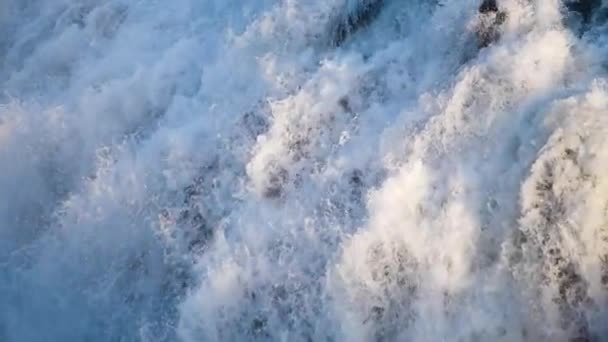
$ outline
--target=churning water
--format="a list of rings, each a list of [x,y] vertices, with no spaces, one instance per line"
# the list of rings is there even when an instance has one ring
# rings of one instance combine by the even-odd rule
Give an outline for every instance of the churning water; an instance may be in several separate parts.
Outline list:
[[[480,9],[476,0],[0,0],[0,341],[535,341],[605,341],[608,334],[608,25],[604,25],[608,2],[596,0],[591,9],[558,0],[498,0],[498,8]]]

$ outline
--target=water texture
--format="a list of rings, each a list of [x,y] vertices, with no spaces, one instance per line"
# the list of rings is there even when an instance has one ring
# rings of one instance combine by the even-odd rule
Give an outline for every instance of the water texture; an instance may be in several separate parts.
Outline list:
[[[605,341],[608,335],[608,1],[504,0],[483,6],[476,0],[0,0],[0,342],[66,341]]]

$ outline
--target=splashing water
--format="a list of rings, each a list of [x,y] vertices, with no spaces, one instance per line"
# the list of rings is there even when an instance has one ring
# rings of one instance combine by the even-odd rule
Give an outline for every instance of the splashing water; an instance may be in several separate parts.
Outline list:
[[[258,0],[106,0],[0,0],[0,341],[602,341],[608,334],[608,106],[606,1],[596,1],[592,12],[560,0],[502,0],[480,11],[478,0]]]

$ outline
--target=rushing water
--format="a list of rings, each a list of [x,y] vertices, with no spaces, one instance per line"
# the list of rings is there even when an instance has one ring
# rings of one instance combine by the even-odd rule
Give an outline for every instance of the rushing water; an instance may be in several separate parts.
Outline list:
[[[479,9],[479,0],[0,0],[0,341],[541,341],[605,341],[608,335],[608,37],[607,1],[595,1],[591,13],[579,4],[557,0],[498,0],[498,9]]]

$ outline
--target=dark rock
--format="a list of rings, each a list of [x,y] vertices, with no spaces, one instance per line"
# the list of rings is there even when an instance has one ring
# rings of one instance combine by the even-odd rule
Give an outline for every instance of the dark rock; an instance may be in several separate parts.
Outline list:
[[[498,12],[498,8],[496,0],[484,0],[480,6],[479,9],[479,13],[488,13],[492,12],[494,13]]]
[[[284,188],[288,180],[288,172],[283,168],[279,167],[279,168],[271,172],[268,184],[264,190],[263,195],[267,198],[279,198],[283,193]]]
[[[266,332],[268,321],[269,320],[265,317],[258,317],[254,319],[253,320],[250,329],[251,332],[254,336],[267,337],[269,336],[267,330]]]
[[[488,46],[499,39],[500,35],[500,26],[507,20],[507,13],[499,9],[496,0],[484,0],[478,9],[480,16],[480,24],[477,30],[477,34],[478,48],[483,48]]]
[[[351,36],[356,32],[368,26],[379,14],[384,4],[384,0],[368,0],[366,1],[362,1],[359,7],[354,11],[338,18],[334,24],[333,22],[333,32],[331,42],[334,46],[340,46]]]
[[[601,0],[566,0],[564,4],[567,10],[573,12],[580,14],[582,18],[584,23],[589,23],[593,17],[594,13],[601,5]]]

